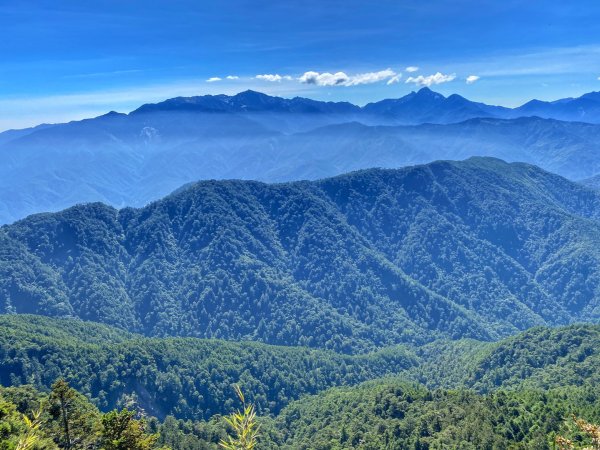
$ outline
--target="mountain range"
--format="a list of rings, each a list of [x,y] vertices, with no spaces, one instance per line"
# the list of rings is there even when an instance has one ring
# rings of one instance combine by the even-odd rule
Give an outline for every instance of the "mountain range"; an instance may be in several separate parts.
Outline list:
[[[268,182],[323,178],[370,167],[394,168],[441,159],[460,159],[480,155],[531,163],[574,180],[591,178],[600,173],[597,142],[600,131],[599,93],[590,93],[578,98],[549,102],[533,101],[513,110],[469,101],[457,95],[447,97],[424,88],[399,99],[384,100],[361,107],[343,102],[323,102],[302,98],[286,99],[249,91],[232,96],[221,95],[178,98],[143,106],[128,114],[112,112],[96,118],[63,124],[49,125],[0,133],[0,223],[8,223],[36,212],[60,210],[77,203],[100,201],[116,207],[144,205],[171,192],[184,184],[201,179],[254,179]]]
[[[439,162],[396,170],[373,169],[318,181],[273,184],[245,181],[201,181],[141,209],[127,208],[119,210],[100,203],[77,206],[61,212],[35,215],[0,229],[0,312],[40,314],[97,321],[150,336],[191,336],[326,348],[345,353],[359,353],[394,344],[423,344],[437,338],[494,340],[537,325],[557,325],[600,319],[600,193],[529,165],[488,158],[473,158],[463,162]]]
[[[290,99],[269,96],[261,93],[249,90],[233,96],[221,95],[210,95],[191,97],[179,97],[155,104],[146,104],[135,110],[132,114],[139,114],[156,112],[191,111],[195,112],[261,114],[280,113],[339,116],[340,119],[329,119],[336,122],[344,121],[353,118],[376,124],[414,125],[424,123],[435,123],[440,124],[455,123],[474,118],[499,118],[508,119],[522,117],[537,117],[579,122],[600,123],[600,92],[591,92],[576,98],[566,98],[551,102],[536,100],[532,100],[516,108],[508,108],[471,101],[457,94],[446,97],[425,87],[397,99],[390,99],[369,103],[363,107],[346,102],[327,102],[298,97]],[[320,119],[314,117],[315,123]],[[297,129],[302,126],[296,123]]]

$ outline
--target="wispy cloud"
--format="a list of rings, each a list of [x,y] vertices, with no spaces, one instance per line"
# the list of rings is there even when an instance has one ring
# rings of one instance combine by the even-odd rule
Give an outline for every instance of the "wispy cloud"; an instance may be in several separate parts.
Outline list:
[[[405,71],[411,73],[417,72],[419,69],[419,67],[415,66],[410,66],[406,67]]]
[[[428,86],[436,85],[452,81],[456,78],[456,74],[443,74],[439,72],[432,75],[426,76],[420,75],[416,77],[409,77],[404,83],[413,83],[419,86]]]
[[[328,72],[321,73],[313,71],[306,72],[297,79],[304,84],[310,84],[320,86],[353,86],[376,83],[381,81],[388,80],[388,85],[391,79],[399,75],[391,69],[389,68],[376,72],[372,72],[362,73],[350,76],[343,72],[330,73]]]
[[[127,70],[120,70],[101,72],[88,73],[69,75],[62,77],[66,79],[89,78],[112,77],[138,73],[145,71],[141,69],[129,69]]]
[[[376,72],[371,72],[359,74],[350,77],[349,81],[346,85],[350,86],[375,83],[389,79],[395,77],[397,74],[389,68],[384,70]]]
[[[466,83],[469,84],[469,85],[474,83],[480,79],[480,77],[475,75],[469,75],[466,79]]]
[[[205,81],[209,83],[217,82],[222,80],[222,78],[218,77],[212,77],[208,79]]]
[[[389,85],[395,84],[400,82],[401,77],[402,79],[402,74],[399,74],[395,75],[388,80],[386,84]]]
[[[255,75],[257,76],[255,78],[260,80],[272,82],[280,82],[283,80],[289,81],[292,80],[292,76],[286,75],[282,76],[278,74],[263,74],[259,75]]]
[[[239,76],[229,75],[225,78],[228,80],[238,80],[239,78]]]
[[[453,59],[452,68],[458,72],[468,73],[476,72],[483,77],[503,77],[545,75],[578,74],[585,70],[596,72],[600,66],[600,45],[590,45],[544,49],[537,49],[523,50],[519,52],[514,51],[478,59],[471,59],[458,63]]]

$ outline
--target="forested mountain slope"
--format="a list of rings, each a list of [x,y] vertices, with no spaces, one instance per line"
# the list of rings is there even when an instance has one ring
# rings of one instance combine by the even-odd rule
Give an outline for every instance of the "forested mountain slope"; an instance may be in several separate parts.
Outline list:
[[[581,443],[582,436],[574,433],[564,421],[575,414],[597,422],[599,418],[597,404],[599,400],[597,390],[578,388],[544,391],[499,392],[482,396],[470,391],[428,390],[396,380],[367,382],[359,387],[331,389],[319,395],[306,397],[291,404],[274,421],[271,434],[264,441],[274,441],[275,448],[301,450],[366,449],[457,449],[472,450],[489,449],[550,450],[555,448],[554,439],[557,434],[575,434],[577,443]],[[591,444],[589,438],[582,443]]]
[[[127,405],[143,409],[146,413],[164,419],[168,414],[183,419],[207,419],[216,414],[228,413],[236,407],[231,386],[236,383],[242,385],[249,401],[255,404],[261,415],[276,415],[291,402],[307,394],[315,394],[334,386],[346,386],[383,377],[416,381],[432,389],[440,387],[456,389],[472,388],[482,394],[498,391],[546,390],[559,388],[582,387],[590,392],[595,390],[600,372],[600,325],[579,325],[555,328],[536,328],[496,343],[451,341],[435,342],[435,352],[396,346],[357,356],[342,355],[328,351],[272,346],[257,343],[187,338],[147,338],[103,325],[69,319],[58,319],[27,315],[2,315],[0,319],[0,385],[20,385],[29,383],[45,391],[58,377],[63,377],[104,411]],[[311,422],[315,418],[309,414],[303,419]],[[479,401],[474,395],[464,397]]]
[[[530,389],[545,390],[568,386],[588,386],[592,389],[599,384],[600,364],[600,329],[599,325],[577,324],[564,327],[535,327],[495,343],[467,340],[448,341],[442,340],[414,349],[419,364],[412,364],[403,376],[432,388],[466,388],[482,393],[488,393],[497,389],[512,390]]]
[[[202,181],[144,208],[118,210],[99,204],[78,206],[56,214],[41,214],[2,228],[0,235],[0,311],[79,317],[154,336],[196,336],[326,348],[342,352],[358,352],[400,343],[424,343],[441,337],[491,340],[537,325],[599,320],[600,312],[599,282],[600,194],[529,165],[505,163],[496,159],[477,158],[462,162],[439,162],[397,170],[369,170],[320,181],[269,185],[255,182],[231,181]]]
[[[249,342],[232,342],[186,338],[146,338],[94,323],[26,315],[1,315],[0,320],[0,386],[31,384],[46,390],[57,378],[64,377],[105,411],[132,403],[154,417],[164,418],[168,414],[183,418],[207,419],[216,414],[229,413],[235,405],[231,390],[233,384],[240,383],[261,414],[275,414],[289,402],[303,395],[317,393],[332,386],[357,384],[362,381],[397,374],[418,363],[416,356],[401,345],[365,355],[349,356],[326,351],[274,346]]]

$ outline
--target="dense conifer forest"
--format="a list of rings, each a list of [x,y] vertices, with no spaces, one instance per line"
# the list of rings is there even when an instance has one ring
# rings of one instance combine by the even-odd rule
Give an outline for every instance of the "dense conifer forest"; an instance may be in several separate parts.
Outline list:
[[[322,348],[352,354],[398,344],[424,344],[440,338],[494,340],[537,325],[562,325],[577,321],[597,321],[600,316],[600,207],[600,193],[528,165],[505,163],[495,159],[477,158],[462,162],[440,162],[397,170],[368,170],[320,181],[269,185],[242,181],[208,181],[192,185],[144,208],[118,210],[99,204],[80,205],[56,214],[38,214],[0,229],[0,312],[79,317],[151,336],[192,336]]]
[[[240,407],[232,387],[240,383],[244,388],[248,402],[256,406],[261,426],[261,448],[320,449],[351,448],[371,449],[384,448],[524,448],[550,448],[556,435],[575,435],[568,421],[573,414],[589,421],[600,421],[598,378],[600,371],[600,325],[580,325],[556,328],[538,327],[495,343],[467,340],[435,342],[426,347],[398,347],[352,356],[326,351],[190,338],[147,338],[103,325],[68,319],[55,319],[28,315],[0,316],[0,382],[4,385],[20,386],[1,391],[8,430],[3,438],[11,442],[25,430],[15,411],[33,415],[42,400],[51,394],[55,380],[65,379],[81,393],[77,397],[101,424],[103,414],[126,414],[123,409],[132,411],[131,419],[146,417],[144,428],[149,435],[157,433],[156,442],[176,449],[215,448],[230,430],[222,418]]]
[[[235,411],[242,407],[233,387],[240,385],[258,426],[257,449],[506,449],[553,448],[561,442],[585,445],[589,437],[572,417],[599,423],[600,325],[599,257],[600,231],[600,193],[525,164],[509,164],[485,157],[461,162],[440,162],[397,170],[366,170],[322,181],[276,184],[236,181],[207,181],[184,187],[168,197],[140,209],[116,209],[100,204],[79,205],[59,213],[35,215],[0,229],[0,373],[1,449],[23,449],[27,439],[34,439],[38,448],[125,449],[215,449],[235,436]],[[66,438],[56,386],[77,405],[72,436]]]

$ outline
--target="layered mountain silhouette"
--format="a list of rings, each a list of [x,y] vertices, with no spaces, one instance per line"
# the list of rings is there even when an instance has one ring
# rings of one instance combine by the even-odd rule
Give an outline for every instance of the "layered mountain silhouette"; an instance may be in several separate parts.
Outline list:
[[[398,343],[420,344],[440,337],[491,340],[537,325],[555,325],[600,319],[600,193],[535,167],[488,158],[475,158],[462,162],[439,162],[396,170],[373,169],[318,181],[272,184],[244,181],[207,181],[196,183],[142,209],[117,209],[101,204],[79,205],[59,213],[35,215],[0,230],[0,312],[74,317],[106,323],[151,336],[189,336],[255,340],[273,344],[302,345],[355,353]]]
[[[99,201],[115,206],[142,206],[173,191],[183,184],[203,179],[254,179],[268,182],[323,178],[354,170],[375,167],[394,168],[441,159],[460,159],[480,155],[531,163],[575,180],[590,178],[600,173],[598,140],[600,125],[555,119],[600,121],[594,105],[600,95],[594,93],[550,103],[536,102],[513,110],[472,102],[457,95],[446,97],[425,88],[399,99],[386,100],[361,107],[342,102],[322,102],[302,98],[284,99],[250,91],[231,96],[221,95],[171,99],[161,103],[145,105],[128,114],[111,113],[92,119],[0,133],[0,223],[8,223],[36,212],[60,210],[77,203]],[[533,114],[549,118],[531,117],[510,118]]]
[[[371,121],[378,124],[395,124],[402,125],[426,123],[457,123],[471,118],[490,117],[504,119],[535,116],[567,121],[578,121],[592,123],[600,123],[600,92],[592,92],[577,98],[567,98],[550,102],[532,100],[517,108],[509,108],[474,102],[456,94],[446,97],[425,87],[398,99],[386,99],[360,107],[347,102],[326,102],[297,97],[290,99],[275,97],[249,90],[233,96],[221,95],[210,95],[191,97],[179,97],[155,104],[146,104],[135,110],[133,114],[153,112],[192,111],[198,112],[257,113],[325,114],[342,116],[345,122],[349,116],[360,118],[366,122]]]

